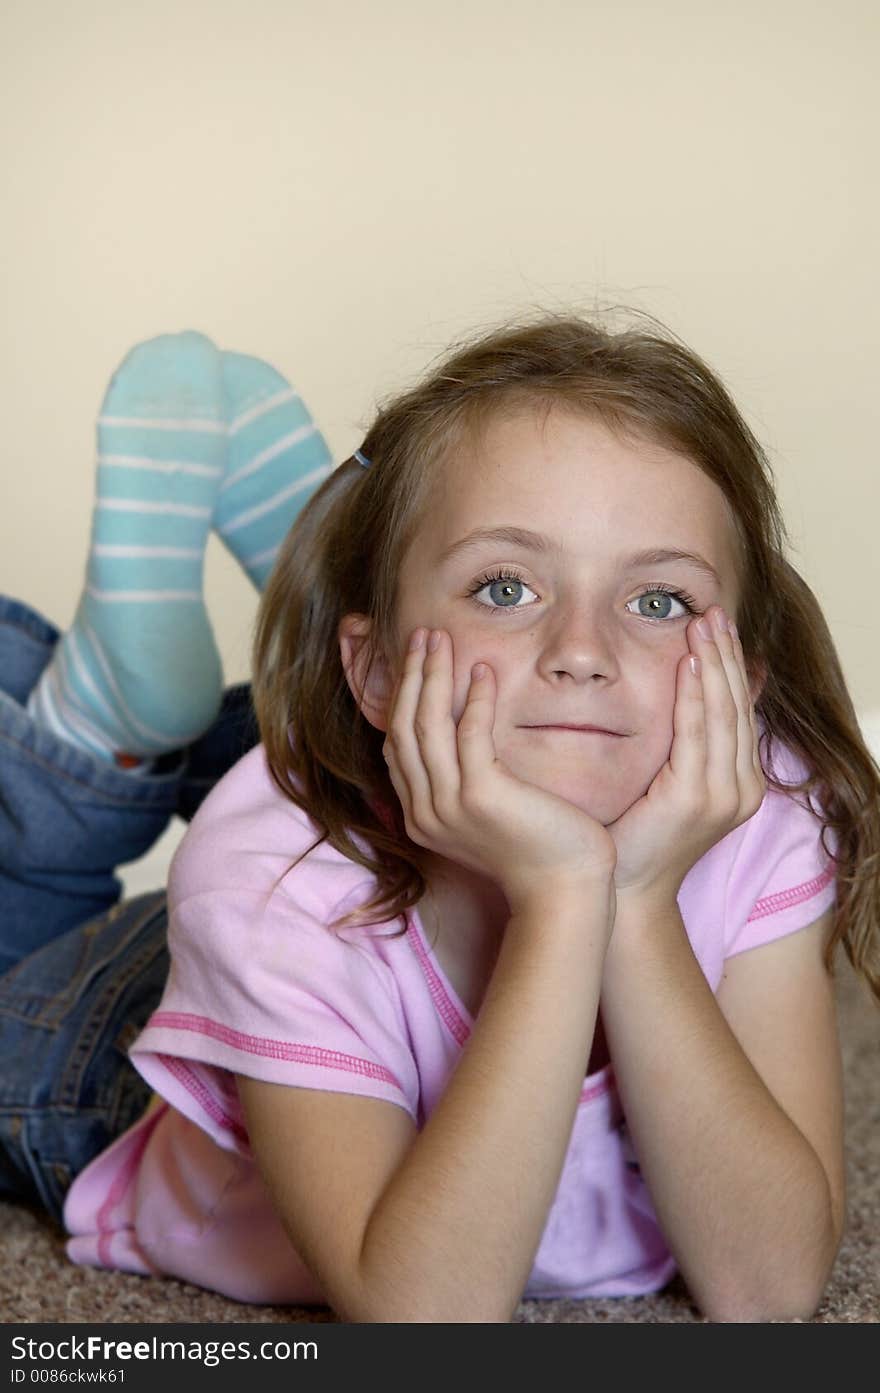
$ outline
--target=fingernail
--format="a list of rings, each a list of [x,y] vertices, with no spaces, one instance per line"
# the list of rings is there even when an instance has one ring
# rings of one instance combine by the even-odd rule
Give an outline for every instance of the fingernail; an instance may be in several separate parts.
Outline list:
[[[718,608],[715,612],[715,622],[719,631],[724,632],[728,631],[729,627],[728,619],[723,609]]]
[[[488,669],[486,665],[482,663],[476,663],[472,669],[472,676],[473,680],[477,681],[483,678],[486,674]]]
[[[737,627],[735,623],[731,620],[729,623],[729,631],[733,638],[736,639],[739,637]]]
[[[694,655],[690,655],[689,662],[692,673],[696,676],[700,676],[701,666],[701,661],[699,657]]]
[[[411,637],[409,645],[409,650],[414,651],[419,648],[424,640],[425,635],[425,631],[423,628],[419,628],[414,631]]]
[[[438,648],[440,641],[440,632],[436,630],[432,630],[429,637],[427,646],[429,651],[434,652]]]
[[[711,631],[709,625],[705,619],[702,618],[698,620],[696,627],[699,634],[704,640],[711,640]]]

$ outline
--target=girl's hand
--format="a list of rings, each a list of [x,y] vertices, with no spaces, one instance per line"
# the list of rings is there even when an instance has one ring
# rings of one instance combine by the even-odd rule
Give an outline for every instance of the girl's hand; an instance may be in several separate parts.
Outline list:
[[[463,866],[491,877],[501,887],[511,908],[528,897],[545,892],[556,895],[561,884],[602,880],[610,884],[616,856],[613,839],[602,825],[566,801],[515,777],[496,756],[493,739],[496,691],[492,669],[481,663],[472,672],[466,705],[456,727],[453,715],[453,656],[451,638],[439,630],[435,649],[427,649],[425,629],[415,630],[393,700],[383,752],[404,813],[407,833],[415,843]]]
[[[677,668],[672,744],[668,761],[657,774],[646,794],[608,828],[617,848],[616,892],[647,891],[676,895],[686,873],[704,853],[759,809],[765,792],[765,780],[758,753],[758,732],[740,640],[729,631],[723,609],[716,607],[688,626],[689,655],[681,660]],[[699,658],[700,674],[692,672],[691,656]],[[699,632],[700,621],[708,627],[709,638]]]

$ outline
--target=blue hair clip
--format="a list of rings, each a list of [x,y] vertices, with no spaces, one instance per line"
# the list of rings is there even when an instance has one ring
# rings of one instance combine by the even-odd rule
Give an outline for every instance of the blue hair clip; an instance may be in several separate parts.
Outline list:
[[[353,458],[364,468],[370,468],[372,462],[359,449],[354,451]]]

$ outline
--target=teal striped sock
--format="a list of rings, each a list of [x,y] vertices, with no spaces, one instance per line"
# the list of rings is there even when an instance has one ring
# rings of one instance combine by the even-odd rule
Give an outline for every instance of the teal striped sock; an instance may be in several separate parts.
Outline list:
[[[220,707],[223,672],[202,595],[204,551],[225,466],[226,442],[220,353],[204,335],[187,332],[156,338],[134,348],[111,379],[98,422],[97,490],[85,587],[71,629],[63,635],[28,702],[28,711],[38,721],[73,743],[126,766],[126,756],[150,757],[185,746],[205,730]]]
[[[331,452],[301,398],[281,374],[266,362],[244,355],[224,351],[222,365],[228,436],[227,471],[217,502],[214,524],[219,536],[247,572],[257,589],[262,592],[281,544],[297,514],[332,468]]]

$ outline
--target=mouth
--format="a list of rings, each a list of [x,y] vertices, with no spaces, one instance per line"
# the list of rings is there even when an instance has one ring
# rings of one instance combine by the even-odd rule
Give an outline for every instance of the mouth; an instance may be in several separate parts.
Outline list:
[[[528,725],[520,728],[531,730],[541,731],[568,732],[589,735],[599,735],[612,738],[624,738],[623,733],[589,725],[561,724],[543,724],[541,725]]]

